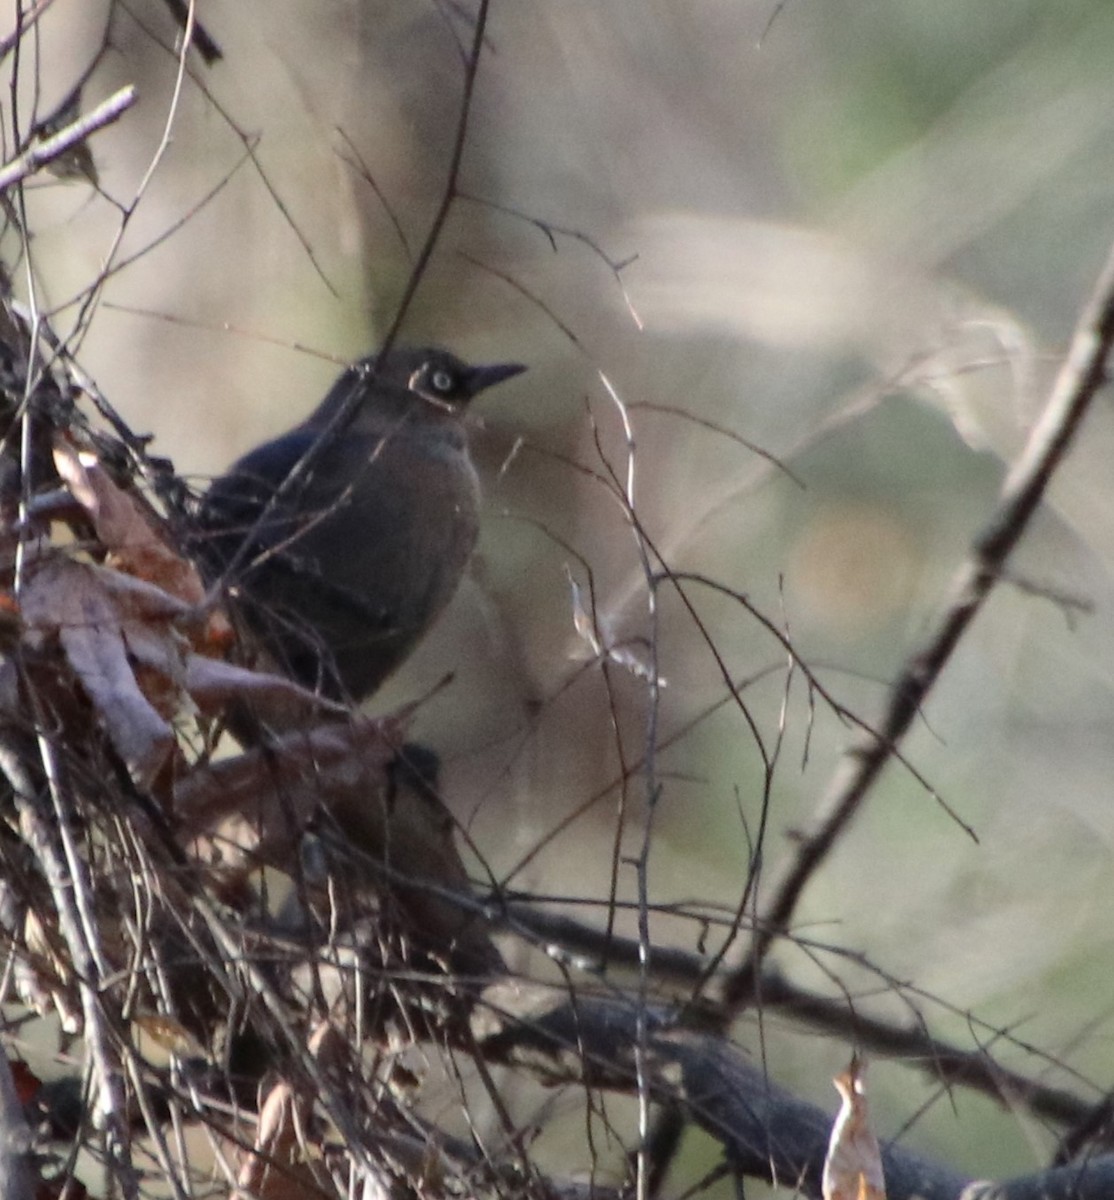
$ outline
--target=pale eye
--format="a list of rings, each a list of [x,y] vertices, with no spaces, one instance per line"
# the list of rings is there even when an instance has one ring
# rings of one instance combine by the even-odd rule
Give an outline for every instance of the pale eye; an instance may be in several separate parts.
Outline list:
[[[434,390],[443,393],[451,393],[455,388],[456,382],[454,376],[449,371],[442,369],[438,369],[433,372],[430,378],[431,384]]]

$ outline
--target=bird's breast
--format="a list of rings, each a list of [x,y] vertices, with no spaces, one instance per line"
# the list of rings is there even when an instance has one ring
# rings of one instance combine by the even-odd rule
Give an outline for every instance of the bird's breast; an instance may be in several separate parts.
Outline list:
[[[306,534],[302,550],[314,557],[323,574],[373,598],[384,611],[395,612],[404,624],[425,625],[451,597],[474,547],[479,527],[480,483],[462,438],[456,446],[447,440],[396,437],[383,440],[355,473],[351,461],[321,463],[317,479],[326,514]]]

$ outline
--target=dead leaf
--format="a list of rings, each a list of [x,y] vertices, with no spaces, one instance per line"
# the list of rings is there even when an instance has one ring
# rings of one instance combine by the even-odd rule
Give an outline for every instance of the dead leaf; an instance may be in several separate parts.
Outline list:
[[[877,1140],[870,1127],[864,1080],[864,1063],[855,1055],[847,1070],[834,1078],[833,1082],[842,1099],[842,1107],[834,1123],[823,1172],[822,1187],[823,1200],[886,1200],[884,1177],[880,1150]]]
[[[176,745],[172,726],[141,688],[129,657],[130,643],[142,646],[160,665],[169,683],[182,654],[170,621],[181,603],[158,589],[92,564],[59,557],[44,560],[30,576],[21,599],[26,630],[44,637],[56,634],[67,659],[111,741],[138,785],[149,786]],[[178,708],[164,693],[161,698],[166,708]],[[179,688],[170,689],[179,704],[184,698]],[[157,630],[161,645],[153,650]]]
[[[115,484],[92,452],[77,449],[69,442],[59,438],[54,449],[54,462],[59,475],[90,518],[99,542],[109,553],[109,565],[152,584],[193,606],[200,605],[205,596],[205,589],[195,568],[165,540],[144,515],[136,498]]]
[[[327,1198],[338,1195],[323,1165],[320,1146],[312,1139],[309,1128],[312,1105],[311,1098],[299,1094],[288,1083],[278,1083],[268,1094],[260,1110],[255,1146],[239,1172],[237,1187],[229,1200],[305,1200],[309,1197]]]
[[[305,825],[329,796],[339,803],[347,796],[356,804],[386,787],[387,767],[396,754],[401,737],[398,722],[357,719],[347,724],[331,724],[288,735],[273,744],[197,769],[175,787],[174,802],[182,834],[195,856],[232,870],[252,868],[262,863],[287,868],[296,854]]]
[[[149,1013],[135,1015],[131,1022],[133,1040],[140,1056],[147,1062],[160,1067],[165,1065],[169,1056],[204,1059],[207,1055],[197,1038],[179,1021],[165,1014]]]
[[[224,654],[234,639],[232,625],[221,609],[203,609],[207,593],[196,567],[169,542],[137,496],[118,487],[91,452],[79,450],[66,440],[59,438],[54,447],[54,462],[73,499],[84,509],[102,546],[107,552],[106,564],[122,574],[147,583],[185,603],[192,619],[181,624],[196,651]]]
[[[24,954],[15,956],[13,974],[16,991],[21,1001],[40,1015],[57,1014],[64,1032],[75,1033],[81,1028],[82,1019],[79,1007],[71,999],[67,991],[67,985],[72,979],[67,961],[56,952],[55,944],[42,921],[32,908],[28,908],[24,918],[23,941]]]
[[[201,710],[210,713],[224,709],[228,704],[241,701],[251,709],[269,718],[279,711],[284,719],[273,723],[284,728],[304,728],[320,720],[323,715],[348,716],[350,711],[347,707],[330,701],[282,676],[262,670],[242,666],[203,654],[192,654],[186,660],[186,688]]]

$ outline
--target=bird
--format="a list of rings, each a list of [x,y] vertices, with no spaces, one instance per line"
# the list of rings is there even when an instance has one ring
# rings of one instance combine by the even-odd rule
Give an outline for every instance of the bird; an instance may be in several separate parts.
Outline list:
[[[315,410],[291,430],[250,450],[210,485],[199,503],[196,522],[197,558],[208,587],[222,586],[253,641],[265,651],[268,666],[298,684],[342,705],[357,705],[370,697],[409,655],[455,593],[474,548],[479,531],[480,485],[467,443],[464,416],[474,396],[527,370],[522,363],[471,366],[442,347],[395,347],[386,354],[364,357],[344,370]]]
[[[441,760],[435,751],[421,743],[405,742],[386,769],[385,787],[374,794],[341,795],[317,821],[317,850],[327,869],[311,861],[306,864],[307,883],[320,887],[320,881],[344,879],[355,889],[371,889],[387,900],[403,923],[414,950],[432,952],[459,973],[486,978],[507,968],[492,940],[481,897],[472,884],[454,838],[457,823],[442,798],[440,788]],[[325,904],[331,922],[337,920],[336,905]]]

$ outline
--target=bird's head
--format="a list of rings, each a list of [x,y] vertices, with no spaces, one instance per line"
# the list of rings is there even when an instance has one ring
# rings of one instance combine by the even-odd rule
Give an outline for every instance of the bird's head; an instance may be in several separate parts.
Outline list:
[[[463,408],[480,392],[526,371],[526,366],[516,363],[470,365],[444,349],[433,347],[399,347],[391,351],[380,370],[381,377],[423,398],[438,407],[451,410]]]
[[[378,355],[370,355],[356,362],[341,375],[323,402],[306,423],[312,428],[333,419],[338,409],[359,395],[364,411],[372,410],[380,416],[412,412],[415,399],[419,399],[433,414],[458,415],[478,393],[525,371],[526,366],[516,363],[470,365],[448,351],[437,347],[398,347],[393,348],[381,363]]]

